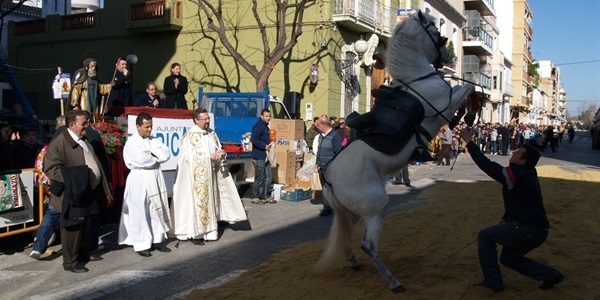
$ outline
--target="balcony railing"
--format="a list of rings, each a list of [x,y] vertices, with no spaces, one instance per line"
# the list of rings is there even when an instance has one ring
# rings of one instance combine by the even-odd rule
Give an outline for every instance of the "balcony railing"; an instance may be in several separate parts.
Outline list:
[[[390,36],[393,29],[396,24],[396,18],[395,11],[390,7],[382,4],[375,0],[336,0],[333,15],[333,20],[347,26],[352,27],[361,26],[363,31],[368,30],[373,31],[377,30]]]
[[[45,28],[46,20],[44,19],[38,19],[36,20],[31,20],[25,21],[15,22],[15,34],[18,35],[27,35],[31,34],[44,33],[46,29]]]
[[[504,82],[503,85],[503,93],[510,96],[513,96],[513,88],[512,84],[508,83],[509,82]]]
[[[61,21],[61,29],[66,31],[67,30],[71,30],[87,28],[93,28],[95,25],[95,12],[90,13],[76,14],[62,16]]]
[[[477,83],[483,87],[484,89],[491,90],[492,84],[492,79],[491,77],[481,73],[465,73],[463,77],[467,80]]]
[[[142,3],[132,4],[130,7],[130,21],[129,28],[135,30],[147,31],[164,30],[180,30],[182,27],[182,5],[180,0],[150,0]]]
[[[493,39],[492,37],[487,31],[480,27],[475,27],[473,28],[463,28],[463,41],[478,41],[483,42],[484,45],[491,49],[492,49],[493,45]]]

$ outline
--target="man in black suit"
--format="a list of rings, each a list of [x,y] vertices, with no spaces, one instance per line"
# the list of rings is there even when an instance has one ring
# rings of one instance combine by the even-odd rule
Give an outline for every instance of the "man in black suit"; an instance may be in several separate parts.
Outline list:
[[[122,107],[131,106],[132,89],[130,81],[130,76],[129,72],[127,68],[127,60],[121,56],[115,66],[115,70],[110,72],[109,76],[113,85],[110,94],[108,98],[108,113],[115,107]]]

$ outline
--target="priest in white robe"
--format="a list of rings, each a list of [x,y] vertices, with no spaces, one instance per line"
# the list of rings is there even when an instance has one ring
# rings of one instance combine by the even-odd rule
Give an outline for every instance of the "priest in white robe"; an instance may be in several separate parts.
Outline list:
[[[173,228],[170,234],[180,240],[190,240],[195,244],[200,245],[204,244],[203,240],[209,241],[218,240],[218,222],[222,221],[232,223],[247,220],[245,210],[232,177],[227,168],[221,168],[222,158],[225,154],[216,133],[209,128],[210,120],[208,112],[203,107],[193,111],[193,120],[195,124],[184,136],[181,144],[176,179],[173,188],[171,215]]]
[[[122,215],[120,220],[118,242],[120,244],[131,245],[138,254],[144,257],[150,257],[153,249],[163,252],[171,252],[169,248],[162,244],[171,228],[170,216],[166,186],[160,165],[170,158],[169,149],[162,142],[151,135],[152,127],[152,117],[147,113],[141,113],[137,116],[136,123],[137,132],[130,136],[125,144],[123,154],[125,165],[130,171],[126,183],[123,200]]]

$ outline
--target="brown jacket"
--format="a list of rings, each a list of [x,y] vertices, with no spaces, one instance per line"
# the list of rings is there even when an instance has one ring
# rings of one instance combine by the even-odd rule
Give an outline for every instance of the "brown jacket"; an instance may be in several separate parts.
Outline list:
[[[64,130],[61,134],[56,137],[49,145],[44,161],[44,172],[52,182],[56,182],[60,184],[64,184],[64,180],[61,171],[61,166],[69,167],[85,165],[85,160],[83,150],[80,146],[71,136],[68,130]],[[104,194],[107,198],[112,199],[112,195],[101,164],[96,154],[92,151],[95,160],[99,167],[102,177],[101,185],[97,187],[95,192]],[[62,211],[63,195],[58,196],[52,193],[50,196],[50,204],[58,211]],[[94,149],[90,143],[86,140],[85,142],[90,150]]]

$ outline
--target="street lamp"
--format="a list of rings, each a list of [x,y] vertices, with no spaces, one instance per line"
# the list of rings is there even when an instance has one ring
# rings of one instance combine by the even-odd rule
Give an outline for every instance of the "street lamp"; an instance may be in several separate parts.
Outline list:
[[[343,70],[355,64],[359,63],[364,55],[368,49],[368,43],[364,39],[362,35],[361,35],[358,41],[355,42],[353,46],[354,51],[357,55],[357,57],[353,57],[341,60],[335,60],[335,70],[339,71]]]
[[[130,52],[126,57],[126,60],[128,64],[128,66],[130,66],[131,75],[130,76],[130,97],[129,101],[131,102],[134,101],[135,92],[134,89],[133,81],[134,65],[138,62],[138,58],[136,54],[135,55],[131,49]],[[130,104],[132,103],[127,103]]]

